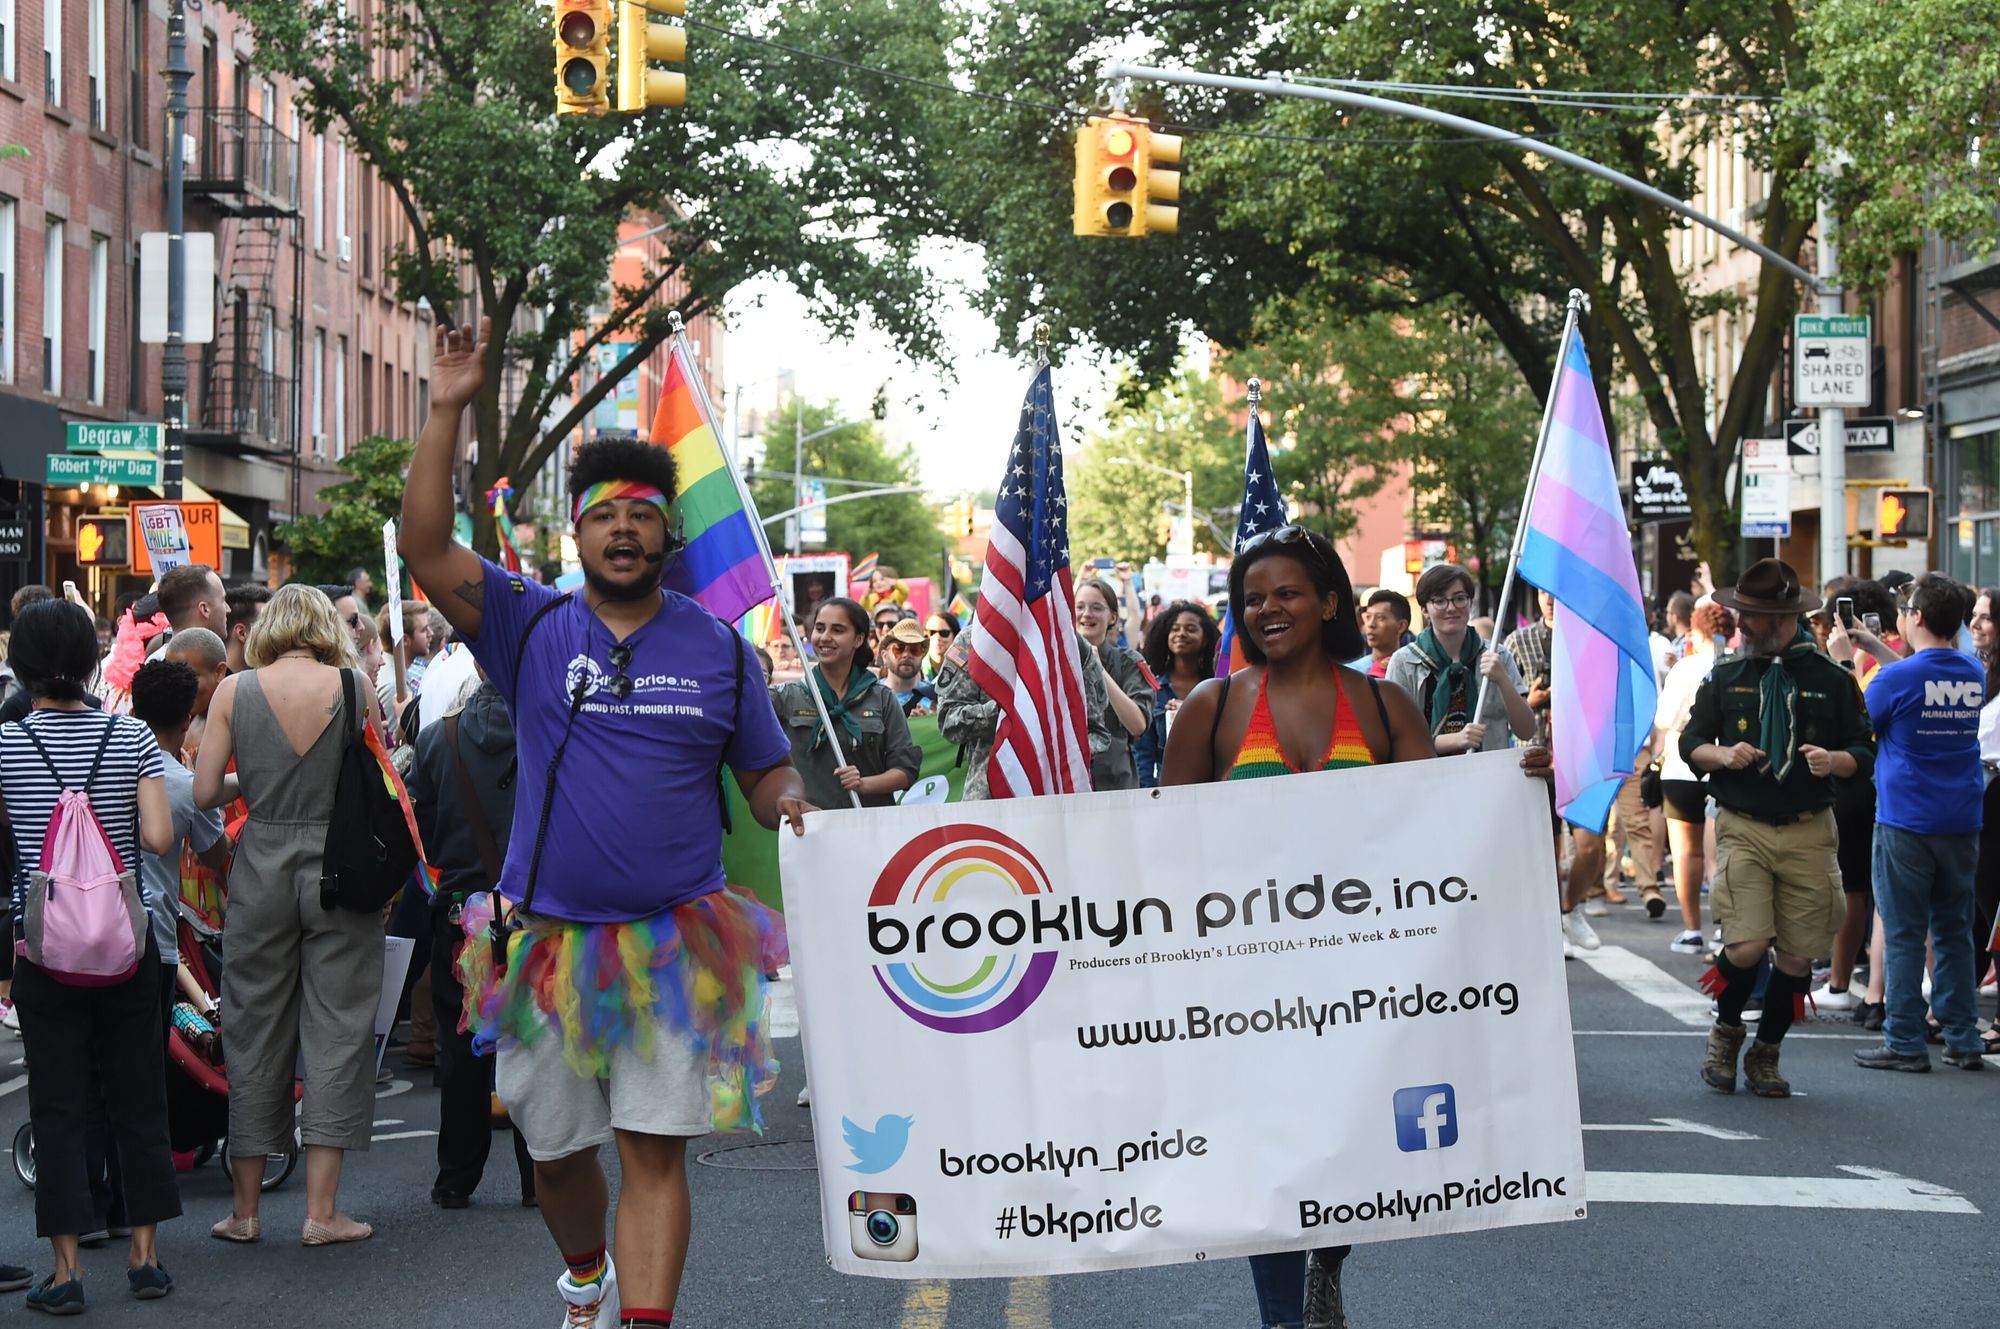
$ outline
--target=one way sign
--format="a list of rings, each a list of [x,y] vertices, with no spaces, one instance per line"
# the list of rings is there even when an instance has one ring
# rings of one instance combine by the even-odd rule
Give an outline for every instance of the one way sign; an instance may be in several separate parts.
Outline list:
[[[1893,451],[1895,420],[1889,417],[1847,417],[1845,421],[1845,450],[1849,453],[1883,453]],[[1819,430],[1817,420],[1789,419],[1784,425],[1788,456],[1817,456],[1819,452]]]

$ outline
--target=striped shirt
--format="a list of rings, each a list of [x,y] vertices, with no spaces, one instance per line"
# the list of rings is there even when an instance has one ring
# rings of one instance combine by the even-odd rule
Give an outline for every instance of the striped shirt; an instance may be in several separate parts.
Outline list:
[[[12,827],[18,869],[14,878],[13,905],[17,918],[23,910],[27,875],[39,865],[46,828],[64,787],[81,788],[108,722],[115,726],[97,773],[88,790],[93,810],[127,870],[140,873],[137,791],[140,778],[164,776],[163,756],[147,725],[130,717],[112,717],[100,711],[37,710],[19,725],[0,726],[0,790]],[[57,781],[21,725],[32,727],[64,779]]]

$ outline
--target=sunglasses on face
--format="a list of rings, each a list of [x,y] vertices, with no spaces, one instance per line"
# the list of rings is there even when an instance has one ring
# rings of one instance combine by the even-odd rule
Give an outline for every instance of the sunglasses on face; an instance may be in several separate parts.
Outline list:
[[[929,629],[926,634],[933,638],[952,638],[957,635],[956,631],[948,629]]]

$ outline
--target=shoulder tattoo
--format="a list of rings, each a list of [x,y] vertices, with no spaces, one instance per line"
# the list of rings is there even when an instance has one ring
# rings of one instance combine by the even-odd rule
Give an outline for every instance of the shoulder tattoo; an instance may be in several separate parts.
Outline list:
[[[469,580],[460,584],[454,592],[462,601],[476,609],[483,608],[484,581]]]

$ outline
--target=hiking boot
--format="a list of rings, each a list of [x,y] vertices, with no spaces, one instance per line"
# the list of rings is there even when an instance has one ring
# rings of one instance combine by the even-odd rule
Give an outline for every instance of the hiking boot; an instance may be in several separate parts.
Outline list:
[[[1977,1050],[1971,1051],[1947,1050],[1943,1055],[1943,1060],[1948,1064],[1967,1071],[1985,1071],[1986,1067],[1983,1053]]]
[[[1902,1053],[1885,1044],[1876,1047],[1857,1051],[1853,1054],[1854,1062],[1861,1068],[1899,1071],[1913,1073],[1928,1073],[1933,1068],[1927,1053]]]
[[[1345,1255],[1335,1255],[1325,1251],[1315,1250],[1309,1254],[1306,1269],[1303,1329],[1350,1329],[1350,1323],[1345,1314],[1341,1280]]]
[[[1757,1096],[1779,1098],[1790,1097],[1791,1086],[1779,1073],[1780,1045],[1759,1040],[1753,1042],[1743,1058],[1743,1073],[1747,1087]]]
[[[1701,1078],[1713,1088],[1724,1093],[1735,1093],[1737,1082],[1737,1060],[1748,1030],[1743,1025],[1727,1026],[1718,1022],[1712,1027],[1708,1040],[1706,1058],[1701,1069]]]

